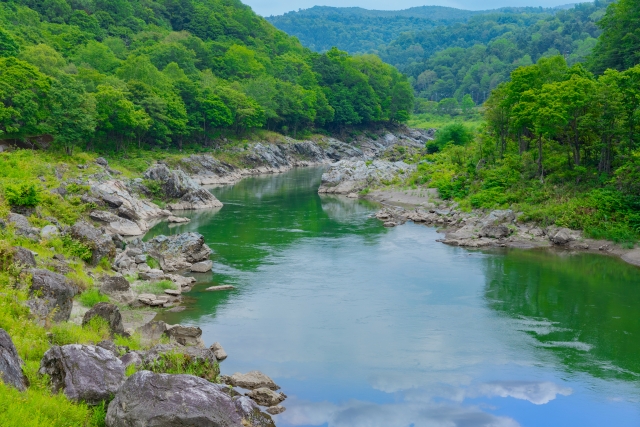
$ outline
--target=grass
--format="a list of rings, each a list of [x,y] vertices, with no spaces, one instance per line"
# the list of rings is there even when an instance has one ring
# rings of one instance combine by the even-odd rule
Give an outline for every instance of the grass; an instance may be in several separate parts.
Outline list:
[[[161,269],[160,263],[155,259],[149,256],[147,256],[147,263],[151,269]]]
[[[100,293],[98,289],[90,289],[81,293],[77,298],[80,303],[84,306],[90,308],[94,307],[97,304],[101,302],[109,302],[109,297]]]
[[[98,316],[94,316],[85,326],[80,326],[69,322],[65,322],[53,325],[51,329],[51,343],[55,345],[64,345],[77,343],[84,344],[96,344],[101,341],[110,339],[111,337],[108,321]]]
[[[485,122],[479,114],[473,115],[467,117],[461,116],[438,115],[426,113],[420,114],[413,114],[407,124],[408,127],[415,128],[428,129],[432,128],[439,129],[449,124],[457,122],[463,122],[468,126],[474,129],[478,129]]]
[[[136,287],[136,290],[141,293],[162,294],[166,290],[170,289],[177,290],[178,288],[176,284],[169,280],[163,280],[158,282],[146,282],[141,284]]]
[[[218,383],[220,371],[218,362],[213,364],[206,360],[193,360],[190,356],[177,352],[169,352],[160,355],[154,362],[143,366],[142,368],[157,373],[182,374],[187,374],[197,376],[205,379],[211,382]]]

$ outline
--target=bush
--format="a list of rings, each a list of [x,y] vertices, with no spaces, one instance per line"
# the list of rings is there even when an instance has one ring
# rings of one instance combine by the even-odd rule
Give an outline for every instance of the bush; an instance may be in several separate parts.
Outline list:
[[[7,202],[12,206],[31,207],[37,206],[42,201],[41,191],[38,185],[34,183],[23,183],[19,184],[7,184],[4,189],[4,196]]]
[[[109,297],[100,293],[97,289],[90,289],[83,292],[79,295],[78,299],[81,304],[86,307],[91,308],[97,304],[101,302],[109,302]]]
[[[463,146],[472,141],[474,136],[473,132],[463,124],[457,122],[445,126],[436,132],[435,139],[427,144],[427,150],[430,152],[436,152],[441,150],[448,144]]]
[[[183,374],[194,375],[215,383],[219,382],[218,376],[220,372],[218,363],[211,364],[210,362],[201,360],[195,361],[189,356],[178,352],[170,352],[159,355],[161,356],[150,364],[146,364],[141,368],[158,373]]]
[[[69,236],[66,235],[62,237],[63,247],[65,251],[68,255],[77,257],[86,262],[89,262],[92,258],[92,250],[88,246],[83,243],[73,239]]]

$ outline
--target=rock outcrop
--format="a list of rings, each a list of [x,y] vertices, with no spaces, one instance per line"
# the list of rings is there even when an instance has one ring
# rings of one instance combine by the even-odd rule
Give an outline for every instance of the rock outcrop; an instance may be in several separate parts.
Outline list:
[[[73,303],[73,298],[77,293],[77,289],[66,277],[48,270],[38,269],[33,269],[29,271],[32,276],[32,283],[30,289],[30,297],[26,304],[30,308],[31,312],[38,320],[43,325],[47,318],[57,322],[69,320]]]
[[[391,182],[397,178],[401,179],[407,177],[409,173],[415,170],[415,165],[409,165],[403,162],[392,162],[380,160],[374,160],[373,162],[342,160],[331,166],[329,170],[322,175],[322,183],[318,191],[319,193],[346,194],[357,192],[367,187]]]
[[[119,274],[112,276],[105,275],[100,277],[99,281],[100,285],[100,292],[111,297],[114,300],[120,303],[126,304],[130,304],[136,299],[136,295],[132,290],[130,284],[125,277]]]
[[[31,268],[36,267],[36,260],[34,254],[29,250],[25,248],[17,246],[13,248],[13,260],[14,264],[24,268]]]
[[[122,317],[119,308],[113,304],[105,302],[100,302],[85,313],[82,323],[83,326],[90,322],[95,317],[99,317],[105,320],[108,324],[112,335],[116,334],[120,335],[124,335],[125,333],[124,327],[122,321]]]
[[[145,178],[159,183],[166,197],[176,201],[168,204],[169,209],[174,210],[188,210],[214,208],[222,207],[222,203],[217,200],[210,192],[200,186],[198,182],[192,179],[183,170],[172,170],[163,164],[155,164],[144,173]]]
[[[120,217],[108,211],[92,211],[88,216],[93,220],[102,223],[109,232],[121,235],[122,236],[137,236],[145,233],[138,223],[125,218]]]
[[[29,384],[27,377],[24,374],[22,370],[23,361],[19,356],[11,338],[7,332],[4,329],[0,328],[0,380],[5,383],[21,391],[25,391]]]
[[[189,232],[176,235],[168,236],[160,235],[146,242],[140,240],[136,240],[130,243],[131,248],[140,250],[142,253],[149,254],[160,263],[161,267],[164,272],[172,272],[187,269],[196,263],[207,260],[212,252],[210,248],[204,243],[204,238],[200,233]],[[124,257],[118,258],[117,263],[124,261]]]
[[[23,215],[14,212],[10,212],[7,217],[8,223],[13,225],[15,229],[16,234],[24,236],[32,240],[37,241],[40,236],[40,229],[31,226],[27,218]]]
[[[270,407],[278,405],[285,400],[287,396],[282,393],[277,392],[265,387],[261,387],[250,391],[247,394],[247,396],[254,400],[258,405],[263,406]]]
[[[96,404],[110,399],[118,390],[125,379],[124,365],[112,352],[101,347],[76,344],[61,346],[54,346],[46,352],[41,362],[39,373],[48,375],[51,380],[52,389],[56,392],[62,391],[69,399],[76,401],[84,401],[90,404]]]
[[[204,349],[204,344],[201,337],[202,336],[202,332],[201,328],[193,326],[186,326],[177,324],[179,325],[168,325],[165,334],[172,340],[183,346],[196,346]]]
[[[223,376],[222,381],[226,384],[251,390],[259,388],[267,388],[271,390],[279,390],[280,388],[271,378],[259,371],[252,371],[245,374],[239,373],[235,373],[230,376]]]
[[[148,371],[140,371],[128,378],[122,386],[109,406],[106,418],[106,427],[152,426],[156,427],[191,426],[218,426],[222,427],[265,426],[275,426],[267,414],[261,414],[245,400],[234,400],[227,392],[225,387],[191,375],[180,375],[158,374]],[[259,417],[260,421],[252,420]]]
[[[71,227],[70,234],[74,239],[78,240],[88,246],[92,252],[91,265],[97,265],[102,258],[113,259],[116,253],[116,247],[111,237],[87,222],[83,221],[80,221]]]

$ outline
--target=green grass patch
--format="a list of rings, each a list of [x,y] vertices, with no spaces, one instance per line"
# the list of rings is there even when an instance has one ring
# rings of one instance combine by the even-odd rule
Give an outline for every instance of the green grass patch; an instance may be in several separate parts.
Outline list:
[[[169,352],[162,355],[152,363],[144,365],[143,369],[158,373],[181,374],[185,374],[197,376],[205,379],[211,382],[219,383],[219,377],[220,372],[218,363],[211,364],[209,361],[197,360],[193,360],[190,356],[177,352]]]
[[[97,304],[101,302],[109,302],[109,297],[100,293],[98,289],[88,289],[80,294],[77,298],[80,303],[84,306],[90,308],[94,307]]]
[[[178,288],[176,284],[169,280],[164,280],[157,282],[149,282],[143,283],[137,286],[136,289],[138,292],[143,293],[162,294],[166,290],[170,289],[177,290]]]

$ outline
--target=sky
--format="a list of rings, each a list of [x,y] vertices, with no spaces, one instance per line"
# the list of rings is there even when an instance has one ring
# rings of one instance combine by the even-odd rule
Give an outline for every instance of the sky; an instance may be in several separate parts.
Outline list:
[[[278,15],[294,10],[310,8],[316,5],[340,7],[362,7],[367,9],[390,10],[399,10],[417,6],[432,5],[446,6],[471,10],[483,10],[511,6],[537,6],[550,7],[573,3],[579,0],[486,0],[482,1],[472,0],[431,0],[426,3],[422,0],[325,0],[241,0],[246,4],[252,7],[255,12],[263,16]]]

